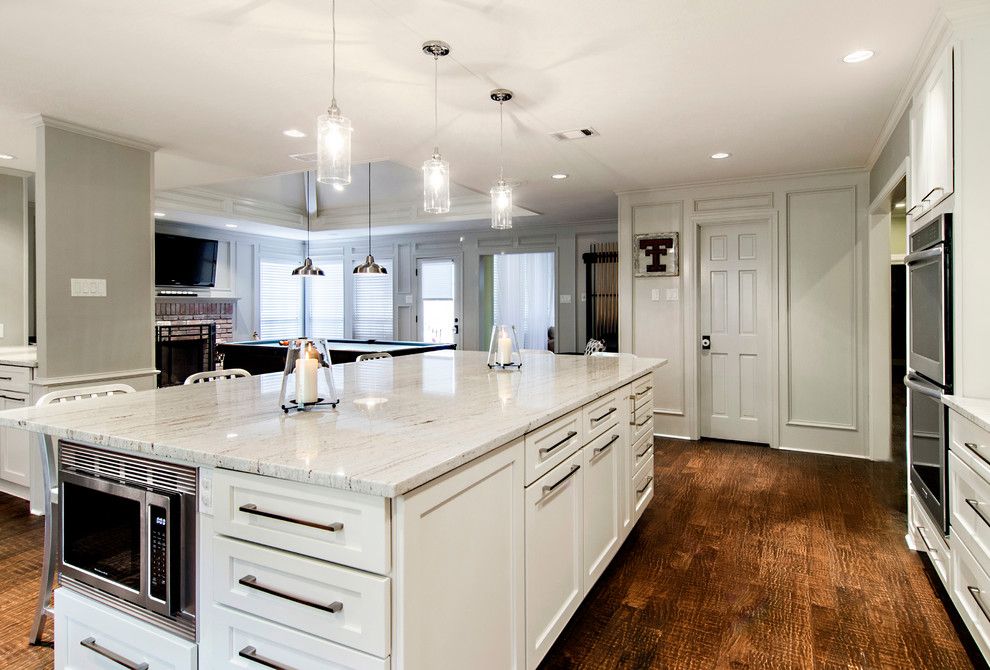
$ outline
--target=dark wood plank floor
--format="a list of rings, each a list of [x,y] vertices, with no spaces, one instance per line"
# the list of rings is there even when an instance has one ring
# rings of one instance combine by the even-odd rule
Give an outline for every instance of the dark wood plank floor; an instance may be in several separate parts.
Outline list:
[[[695,442],[656,441],[656,496],[618,555],[547,656],[540,669],[606,668],[973,668],[973,663],[933,585],[929,569],[904,543],[906,523],[904,462],[881,463],[773,450],[766,447],[709,441]]]
[[[693,443],[658,441],[656,449],[656,497],[636,529],[544,661],[544,670],[590,668],[967,668],[974,667],[930,581],[922,561],[904,546],[905,518],[903,466],[776,451],[763,447],[712,442]],[[26,645],[41,556],[42,521],[27,514],[27,503],[0,494],[0,669],[39,670],[52,667],[52,651]]]

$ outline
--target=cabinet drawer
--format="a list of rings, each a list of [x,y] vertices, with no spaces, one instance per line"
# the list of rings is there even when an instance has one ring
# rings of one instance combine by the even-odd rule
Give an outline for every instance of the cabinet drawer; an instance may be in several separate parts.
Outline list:
[[[983,567],[990,570],[990,484],[980,476],[954,453],[949,453],[949,485],[951,520],[952,529],[966,541]]]
[[[647,460],[653,455],[653,437],[652,433],[646,433],[639,440],[632,445],[629,456],[633,466],[630,468],[629,472],[634,473],[638,473]]]
[[[948,589],[951,564],[950,553],[948,545],[938,526],[930,520],[919,498],[914,492],[910,490],[910,521],[911,531],[914,535],[916,548],[927,553],[941,580]]]
[[[259,670],[263,668],[280,668],[296,670],[388,670],[390,666],[389,658],[379,658],[320,639],[278,624],[267,621],[217,605],[212,605],[208,611],[209,623],[203,627],[202,654],[206,668],[236,668],[246,670]]]
[[[584,444],[583,416],[581,410],[576,410],[533,431],[525,436],[525,486],[530,485],[568,457]]]
[[[653,374],[646,376],[632,384],[632,396],[635,409],[639,409],[648,403],[652,403],[653,399]]]
[[[651,453],[649,458],[643,465],[633,478],[633,484],[630,492],[633,497],[634,503],[634,518],[638,520],[653,497],[654,493],[654,459]]]
[[[990,576],[980,566],[964,543],[958,541],[953,548],[952,557],[952,566],[953,576],[951,588],[952,595],[959,612],[984,655],[990,654]]]
[[[966,463],[985,480],[990,481],[990,434],[955,411],[949,410],[949,427],[950,449],[955,452],[962,461]]]
[[[56,606],[55,639],[56,669],[61,670],[120,670],[130,662],[135,668],[146,663],[148,670],[195,670],[197,666],[197,645],[61,587],[55,593]]]
[[[381,497],[224,470],[215,470],[213,476],[215,520],[215,529],[218,533],[382,574],[388,573],[390,560],[390,508],[388,500]]]
[[[632,438],[633,442],[639,441],[645,434],[653,435],[653,407],[651,403],[643,406],[635,411],[631,421]]]
[[[18,366],[0,366],[0,391],[11,391],[17,393],[30,394],[30,383],[32,376],[32,369]]]
[[[215,601],[323,638],[383,657],[389,655],[390,625],[390,579],[265,547],[216,536],[213,541],[214,571],[213,588]]]
[[[617,424],[620,411],[620,400],[614,392],[585,405],[583,409],[584,438],[583,443],[589,442],[602,435]]]

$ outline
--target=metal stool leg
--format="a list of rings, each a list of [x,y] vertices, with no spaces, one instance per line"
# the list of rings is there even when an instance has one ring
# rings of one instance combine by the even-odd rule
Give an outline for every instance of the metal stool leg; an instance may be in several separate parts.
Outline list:
[[[29,639],[29,644],[49,646],[53,643],[42,640],[46,618],[53,613],[52,600],[57,554],[56,532],[58,507],[56,501],[57,489],[53,490],[57,478],[54,473],[55,454],[53,441],[49,436],[41,435],[42,473],[44,482],[45,498],[44,554],[38,600]]]

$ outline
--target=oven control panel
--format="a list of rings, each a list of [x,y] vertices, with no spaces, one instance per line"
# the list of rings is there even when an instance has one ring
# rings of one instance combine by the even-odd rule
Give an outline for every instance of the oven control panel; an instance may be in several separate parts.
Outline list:
[[[169,534],[167,509],[156,505],[149,505],[149,544],[150,548],[149,557],[149,595],[158,601],[167,602],[168,590]]]

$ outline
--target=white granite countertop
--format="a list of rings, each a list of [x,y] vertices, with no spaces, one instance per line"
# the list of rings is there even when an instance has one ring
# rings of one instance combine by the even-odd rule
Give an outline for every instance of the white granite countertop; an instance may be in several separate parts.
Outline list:
[[[37,346],[25,346],[0,347],[0,365],[11,365],[25,367],[37,367]]]
[[[504,444],[549,421],[666,364],[666,360],[639,358],[627,354],[599,357],[540,354],[526,355],[522,371],[489,371],[484,352],[444,351],[334,366],[334,377],[341,399],[340,407],[286,415],[278,408],[279,374],[165,389],[0,413],[0,424],[50,434],[62,438],[206,466],[221,467],[389,497],[398,496]]]
[[[979,426],[986,431],[990,431],[990,399],[982,399],[970,398],[954,395],[944,395],[942,398],[944,404]]]

